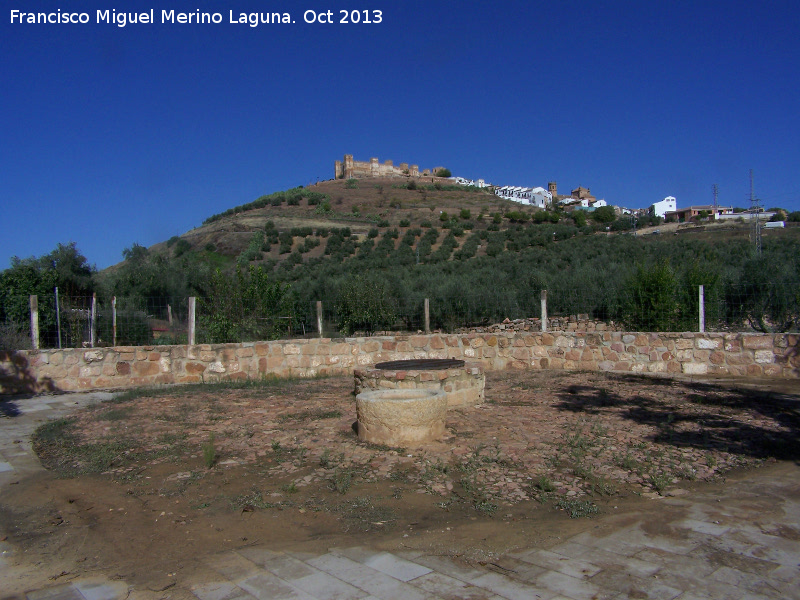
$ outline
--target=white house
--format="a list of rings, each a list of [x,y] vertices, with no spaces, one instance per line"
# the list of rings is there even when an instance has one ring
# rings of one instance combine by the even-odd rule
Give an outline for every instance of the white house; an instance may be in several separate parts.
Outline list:
[[[452,180],[461,185],[468,186],[472,186],[480,188],[488,187],[484,179],[471,180],[461,177],[453,177]]]
[[[663,200],[653,204],[650,208],[650,214],[653,216],[658,216],[664,219],[666,212],[673,212],[677,210],[677,205],[676,198],[671,196],[667,196]]]
[[[519,203],[538,207],[539,208],[545,208],[552,203],[552,193],[541,187],[532,188],[516,186],[504,186],[495,189],[495,194],[502,198],[514,201]]]

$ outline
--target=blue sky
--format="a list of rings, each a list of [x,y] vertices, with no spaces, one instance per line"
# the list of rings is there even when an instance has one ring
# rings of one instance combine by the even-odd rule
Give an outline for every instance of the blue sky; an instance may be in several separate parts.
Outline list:
[[[120,261],[122,250],[135,242],[148,246],[198,226],[206,217],[270,192],[333,177],[333,162],[344,155],[450,168],[453,174],[504,185],[543,185],[554,179],[563,193],[581,185],[613,204],[641,208],[672,194],[681,206],[712,202],[712,184],[718,184],[722,205],[746,206],[749,202],[749,169],[755,173],[755,192],[765,205],[800,210],[800,5],[796,2],[687,1],[429,2],[253,2],[249,0],[165,0],[93,1],[9,0],[1,18],[0,101],[0,269],[14,256],[42,255],[71,240],[100,269]],[[303,13],[310,9],[340,17],[340,10],[382,11],[381,24],[306,24]],[[10,11],[88,13],[89,24],[11,24]],[[96,10],[154,11],[156,23],[121,26],[96,22]],[[161,10],[197,11],[221,14],[222,24],[161,24]],[[295,24],[231,25],[230,14],[268,11],[289,12]]]

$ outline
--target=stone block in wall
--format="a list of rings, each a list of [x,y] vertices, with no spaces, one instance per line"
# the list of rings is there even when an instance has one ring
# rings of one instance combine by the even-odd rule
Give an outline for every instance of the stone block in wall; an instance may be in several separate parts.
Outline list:
[[[719,339],[715,339],[699,338],[697,341],[697,348],[702,349],[715,350],[721,348],[723,340]]]
[[[724,350],[727,352],[739,352],[742,348],[742,344],[740,338],[727,338],[727,336],[723,344]]]
[[[575,338],[562,335],[555,340],[555,345],[562,348],[570,348],[575,346]]]
[[[684,374],[695,375],[704,375],[708,373],[708,364],[704,363],[685,362],[682,366],[682,371]]]
[[[774,354],[772,350],[756,350],[754,354],[754,359],[756,363],[761,364],[773,363],[775,358]]]
[[[116,373],[121,376],[126,376],[131,374],[131,367],[130,363],[126,362],[117,362],[115,368]]]
[[[766,335],[743,335],[742,338],[744,348],[749,349],[771,349],[774,344],[772,336]]]
[[[88,363],[95,362],[101,362],[104,358],[104,352],[101,350],[91,350],[83,353],[83,358],[84,362]]]
[[[676,339],[675,342],[675,350],[685,350],[694,348],[694,340],[688,339]]]
[[[726,361],[728,365],[735,366],[741,366],[748,365],[753,363],[753,357],[750,353],[728,353],[726,357]]]
[[[148,361],[138,361],[133,363],[133,373],[138,377],[154,376],[160,373],[159,365],[156,363]]]

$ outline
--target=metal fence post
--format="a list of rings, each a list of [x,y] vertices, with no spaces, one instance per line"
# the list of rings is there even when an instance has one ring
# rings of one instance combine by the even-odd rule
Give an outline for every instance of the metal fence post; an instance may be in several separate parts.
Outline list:
[[[699,285],[699,332],[704,334],[705,330],[705,320],[704,297],[704,285]]]
[[[424,325],[426,334],[430,334],[430,308],[429,299],[425,297],[424,302]]]
[[[196,319],[195,321],[196,313],[196,297],[189,297],[188,316],[188,345],[195,345]]]
[[[323,312],[322,301],[316,301],[316,310],[317,326],[319,337],[322,338],[323,336]]]
[[[112,299],[112,346],[117,346],[117,313],[116,306],[117,300],[115,295]]]
[[[31,340],[33,349],[39,350],[40,346],[39,324],[38,301],[38,295],[30,295],[29,302],[30,300],[30,308]]]
[[[541,294],[541,332],[547,332],[547,291],[542,289]]]
[[[96,337],[97,313],[97,298],[96,293],[93,293],[91,304],[90,321],[90,347],[95,348],[97,338]]]

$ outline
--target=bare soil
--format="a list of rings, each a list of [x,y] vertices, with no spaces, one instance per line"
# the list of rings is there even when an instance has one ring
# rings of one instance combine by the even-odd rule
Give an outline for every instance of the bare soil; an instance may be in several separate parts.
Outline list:
[[[762,390],[729,387],[729,382],[702,382],[591,373],[529,372],[489,373],[483,406],[449,411],[446,438],[421,448],[394,449],[359,442],[352,426],[355,419],[352,378],[276,381],[246,386],[196,386],[125,395],[39,429],[35,439],[40,459],[50,469],[10,487],[0,508],[0,529],[12,544],[23,549],[22,569],[54,581],[100,571],[158,592],[179,578],[201,577],[203,556],[254,544],[314,551],[362,543],[389,549],[413,548],[483,562],[518,547],[547,546],[587,525],[584,517],[629,511],[634,519],[655,508],[649,498],[691,490],[695,486],[717,485],[738,471],[782,459],[800,459],[797,382]]]

